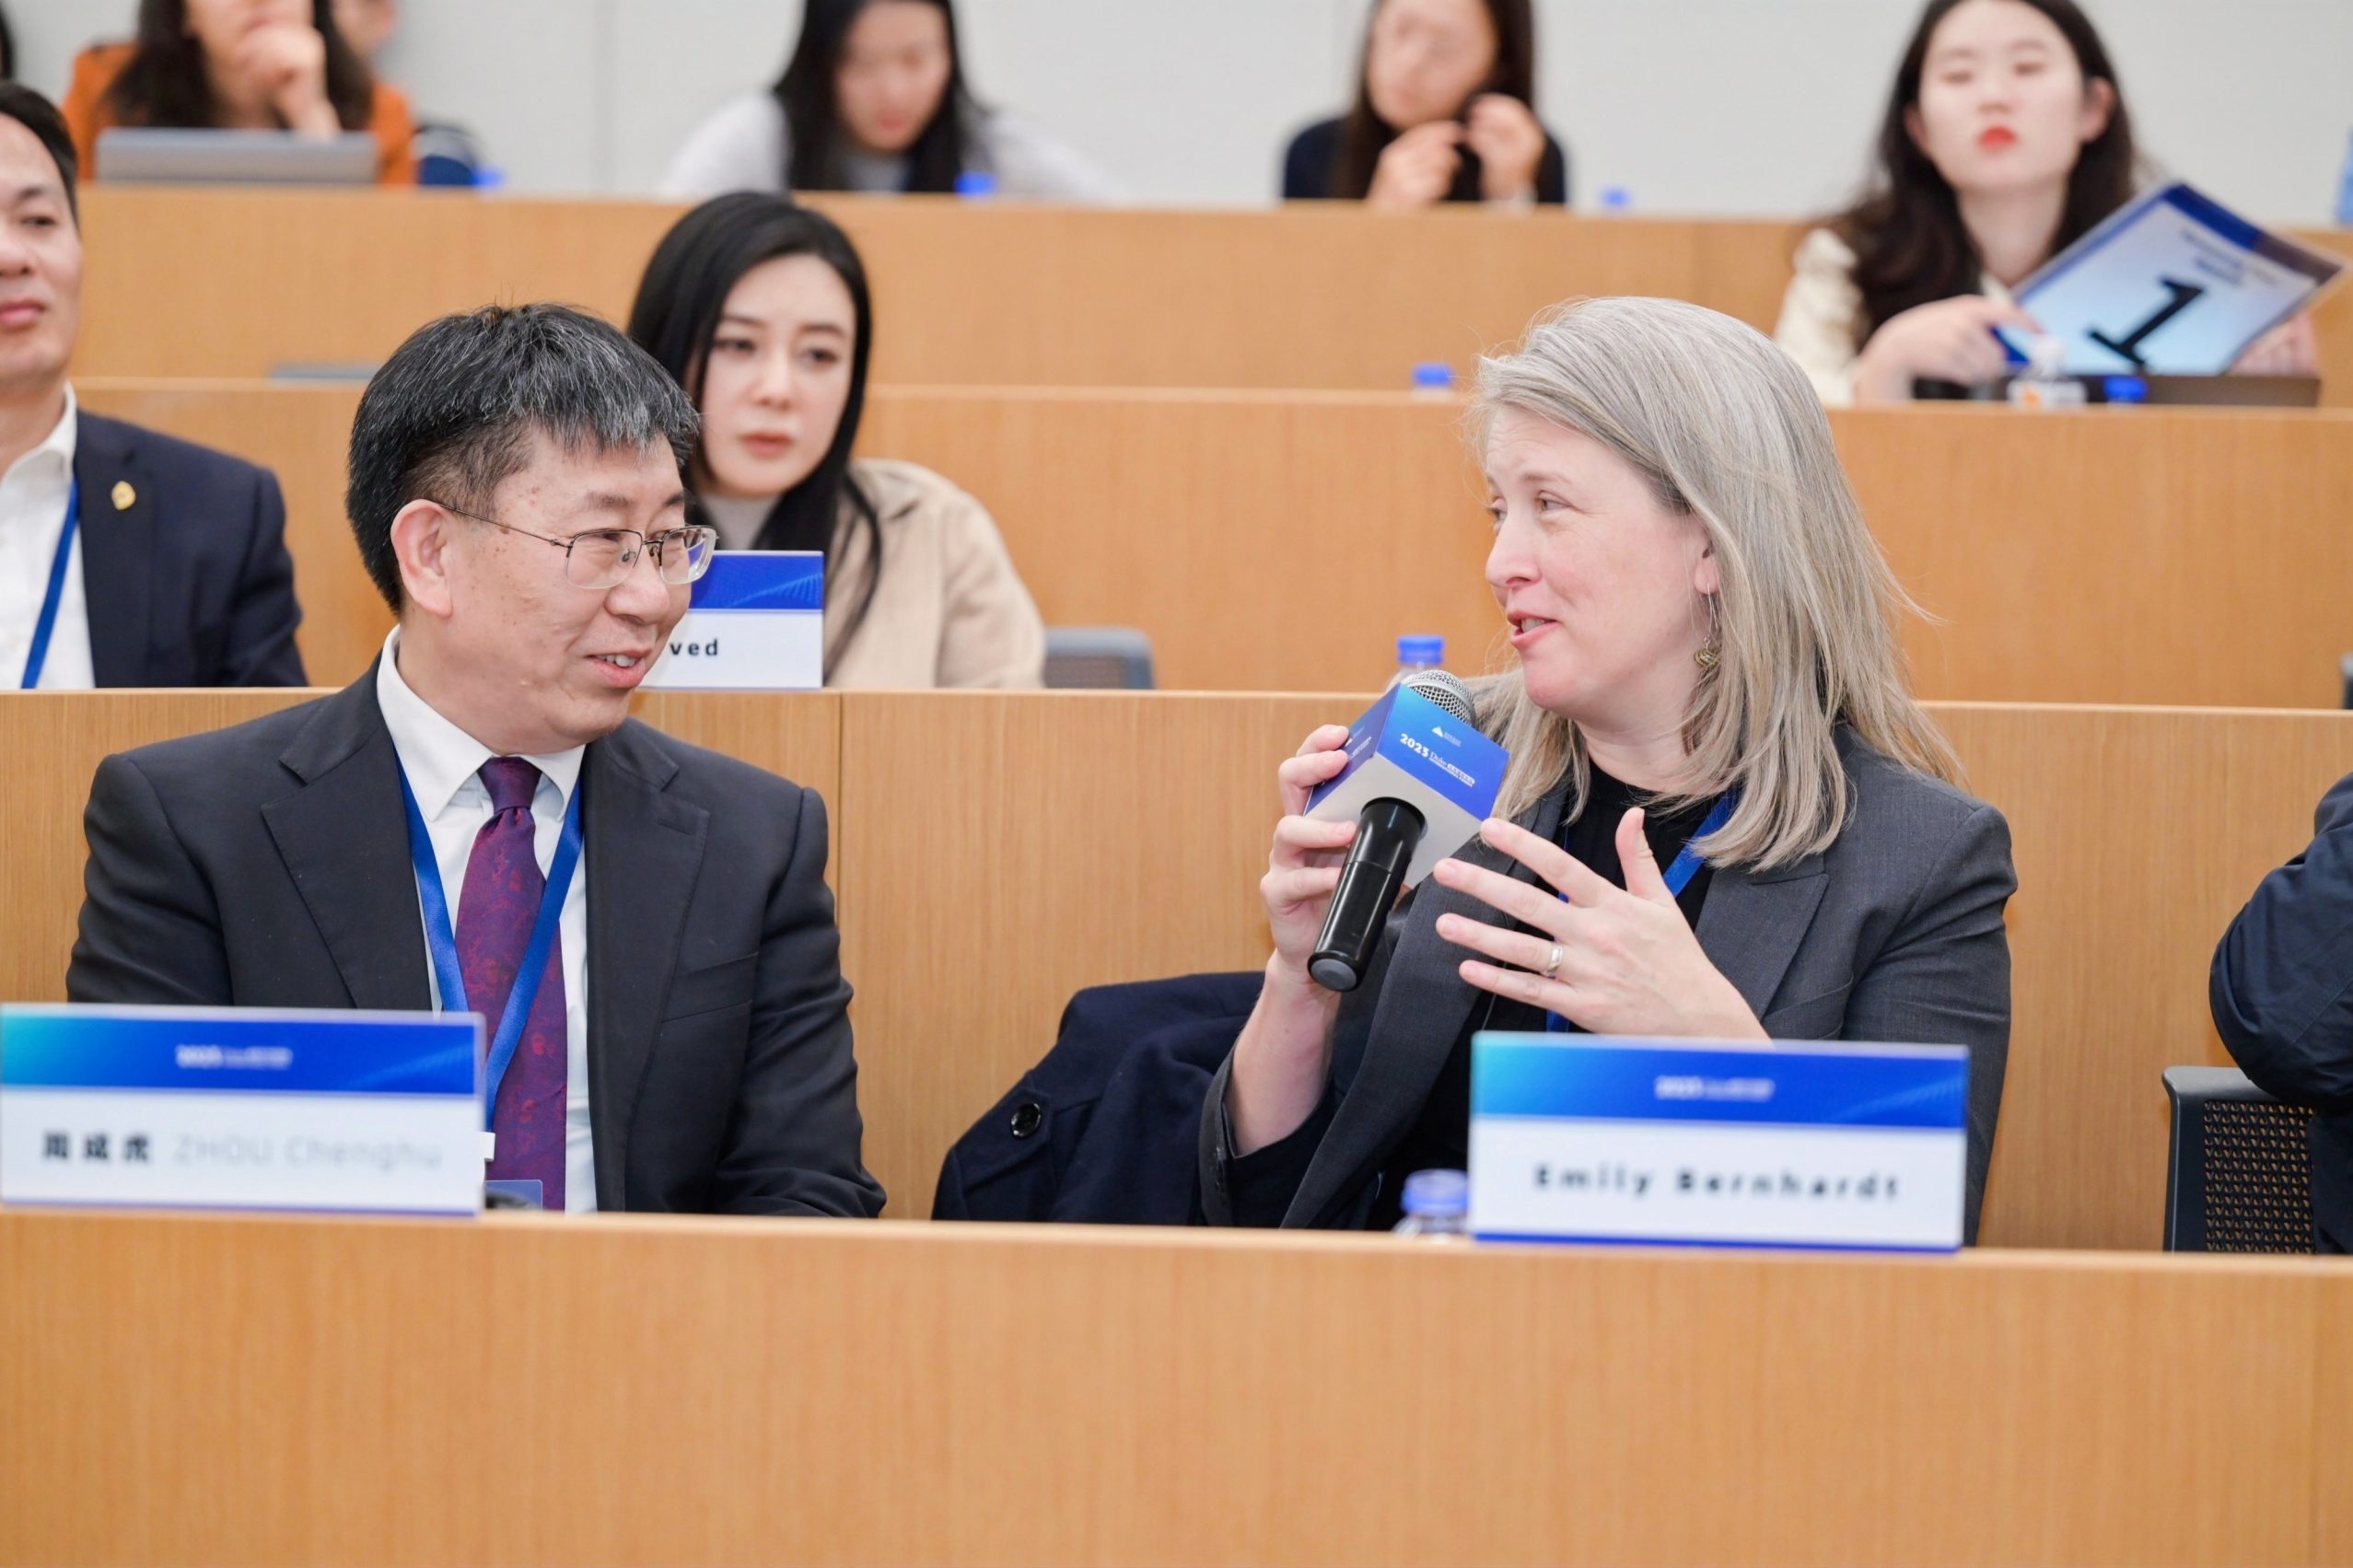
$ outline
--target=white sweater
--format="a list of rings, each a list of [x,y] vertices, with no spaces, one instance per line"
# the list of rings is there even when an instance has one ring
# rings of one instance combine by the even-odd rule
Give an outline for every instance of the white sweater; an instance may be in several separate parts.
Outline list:
[[[1795,273],[1787,292],[1774,339],[1811,377],[1825,407],[1841,408],[1853,404],[1858,350],[1854,338],[1854,326],[1861,308],[1860,292],[1851,278],[1856,258],[1850,247],[1830,229],[1815,229],[1808,234],[1794,256]],[[1996,279],[1981,279],[1980,293],[2007,303],[2011,296]]]

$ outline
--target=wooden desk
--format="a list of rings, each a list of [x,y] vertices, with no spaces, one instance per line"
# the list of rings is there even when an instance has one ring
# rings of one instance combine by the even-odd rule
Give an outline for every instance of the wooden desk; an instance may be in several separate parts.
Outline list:
[[[1379,679],[1402,632],[1441,633],[1458,668],[1508,656],[1482,571],[1489,534],[1456,409],[1393,394],[877,387],[861,449],[929,464],[987,503],[1049,624],[1135,624],[1153,637],[1160,683],[1174,690],[1346,690]],[[2353,414],[2138,410],[2033,416],[1974,407],[1843,412],[1833,424],[1866,516],[1902,579],[1938,621],[1908,625],[1906,642],[1923,691],[1957,699],[2336,707],[2339,656],[2352,649]],[[360,566],[343,512],[344,459],[356,389],[92,380],[80,385],[88,405],[273,466],[287,492],[308,669],[321,685],[348,680],[376,654],[390,618]]]
[[[0,1562],[445,1563],[1920,1562],[2323,1564],[2353,1553],[2353,1264],[1989,1253],[1939,1260],[1439,1247],[1381,1238],[1235,1237],[1198,1232],[526,1217],[437,1224],[12,1213],[0,1222]]]
[[[1315,723],[1354,716],[1361,696],[1048,694],[681,694],[644,701],[641,715],[667,730],[819,787],[830,803],[845,969],[853,983],[868,1163],[887,1188],[892,1216],[926,1215],[946,1149],[1049,1048],[1063,1004],[1084,985],[1263,965],[1267,941],[1256,890],[1275,808],[1271,769]],[[1945,704],[1936,711],[1969,767],[1973,790],[2009,816],[2021,889],[2009,907],[2015,1027],[1983,1234],[1990,1246],[2155,1249],[2161,1241],[2166,1105],[2159,1076],[2165,1065],[2228,1062],[2209,1026],[2205,988],[2214,943],[2262,875],[2305,845],[2314,802],[2353,765],[2353,715]],[[80,812],[97,760],[107,751],[270,711],[301,693],[0,694],[0,753],[21,760],[0,812],[0,998],[58,1000],[80,898]]]
[[[1654,219],[1461,211],[1382,215],[1352,203],[1296,203],[1276,211],[1082,209],[936,198],[828,196],[814,201],[846,227],[866,258],[879,319],[872,375],[881,383],[1405,389],[1415,363],[1440,359],[1463,369],[1479,351],[1514,340],[1540,309],[1580,295],[1642,294],[1690,298],[1773,330],[1800,229],[1792,221]],[[485,199],[445,192],[184,192],[95,186],[82,196],[89,276],[77,370],[82,376],[262,376],[284,365],[378,361],[430,317],[497,300],[566,299],[623,320],[646,258],[682,206],[635,201]],[[2342,291],[2321,319],[2331,399],[2353,402],[2353,291]],[[2353,253],[2353,235],[2322,230],[2303,237]]]

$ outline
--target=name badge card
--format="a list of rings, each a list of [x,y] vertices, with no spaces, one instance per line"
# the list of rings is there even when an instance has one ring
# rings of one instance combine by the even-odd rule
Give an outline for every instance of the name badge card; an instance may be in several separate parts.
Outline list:
[[[1369,801],[1386,798],[1402,800],[1420,812],[1427,827],[1405,873],[1404,885],[1414,886],[1475,833],[1479,823],[1492,811],[1509,758],[1504,749],[1422,693],[1401,682],[1393,686],[1354,724],[1345,748],[1347,760],[1342,771],[1310,796],[1307,815],[1321,819],[1356,820]]]
[[[0,1009],[0,1203],[474,1214],[482,1204],[481,1020],[473,1015],[192,1008],[10,1005]]]
[[[2067,348],[2061,369],[2069,374],[2222,375],[2260,335],[2309,306],[2344,270],[2344,261],[2263,230],[2186,185],[2175,182],[2130,203],[2054,259],[2017,291],[2018,303]],[[2019,332],[2004,331],[2015,352]]]
[[[1952,1251],[1962,1244],[1965,1191],[1967,1051],[1960,1048],[1806,1042],[1783,1046],[1482,1031],[1474,1037],[1469,1161],[1471,1229],[1485,1239]]]
[[[823,627],[823,556],[816,552],[716,552],[706,574],[693,584],[691,604],[643,684],[675,689],[816,690],[822,686]]]

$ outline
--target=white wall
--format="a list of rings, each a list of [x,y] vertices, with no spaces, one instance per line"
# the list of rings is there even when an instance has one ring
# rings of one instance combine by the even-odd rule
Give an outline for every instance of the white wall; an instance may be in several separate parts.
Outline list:
[[[1540,0],[1542,112],[1570,145],[1580,205],[1619,185],[1647,212],[1780,215],[1816,210],[1839,201],[1862,177],[1867,140],[1917,0]],[[962,0],[959,9],[972,75],[988,99],[1018,109],[1088,153],[1147,201],[1249,204],[1270,197],[1282,142],[1292,127],[1340,105],[1352,75],[1365,0]],[[775,75],[797,25],[798,0],[405,0],[408,21],[381,63],[425,113],[471,124],[520,192],[634,193],[649,189],[671,150],[711,104]],[[2090,0],[2114,53],[2147,148],[2164,166],[2264,220],[2325,222],[2353,127],[2353,0]],[[127,29],[134,0],[3,0],[17,31],[27,81],[59,92],[76,47]]]

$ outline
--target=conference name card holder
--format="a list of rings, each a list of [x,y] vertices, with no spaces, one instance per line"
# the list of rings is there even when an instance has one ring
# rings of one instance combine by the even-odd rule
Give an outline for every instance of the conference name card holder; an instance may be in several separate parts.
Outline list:
[[[1470,1229],[1484,1240],[1951,1252],[1962,1245],[1965,1200],[1967,1051],[1962,1048],[1814,1042],[1753,1044],[1482,1031],[1474,1036],[1469,1150]]]
[[[476,1015],[222,1008],[10,1005],[0,1008],[0,1204],[232,1209],[448,1215],[474,1215],[483,1206],[482,1023]]]
[[[2346,273],[2346,261],[2255,226],[2184,182],[2149,192],[2113,215],[2019,285],[2015,301],[2065,350],[2056,372],[2085,380],[2096,401],[2312,402],[2317,400],[2317,380],[2308,377],[2254,378],[2276,384],[2263,399],[2251,398],[2246,388],[2220,384],[2232,364],[2264,333],[2311,308]],[[2025,366],[2032,356],[2018,330],[1999,328],[1997,331],[2014,364]],[[2199,395],[2199,381],[2211,382],[2211,397]]]
[[[817,552],[716,552],[706,574],[693,584],[691,603],[643,684],[648,687],[688,690],[814,691],[823,686],[823,556]]]

